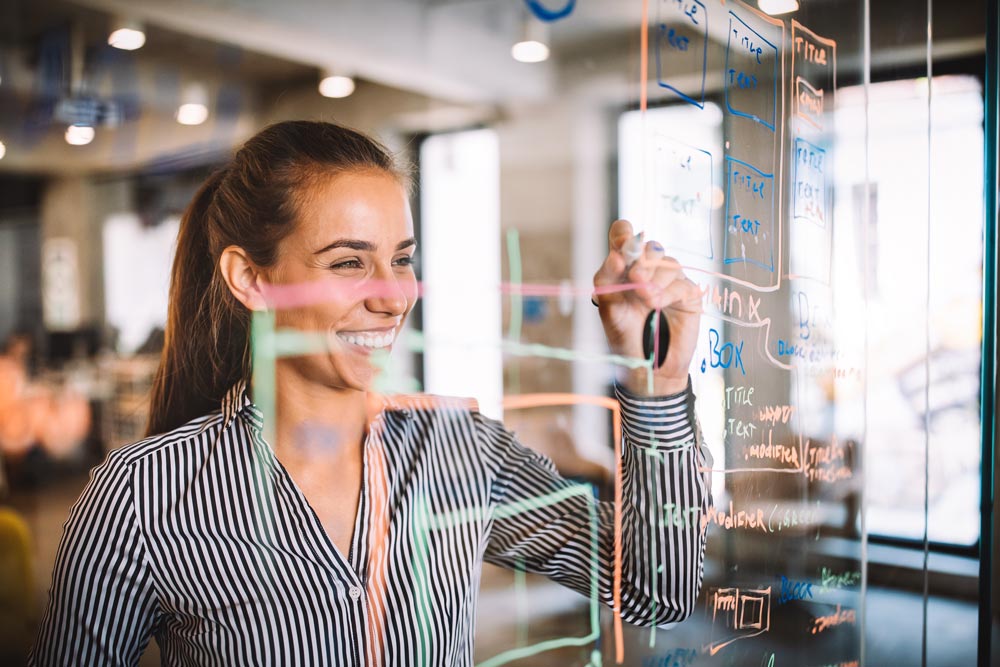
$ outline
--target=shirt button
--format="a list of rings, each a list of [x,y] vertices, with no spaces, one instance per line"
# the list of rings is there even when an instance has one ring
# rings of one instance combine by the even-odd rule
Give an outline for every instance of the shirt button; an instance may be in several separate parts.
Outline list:
[[[352,600],[357,601],[361,597],[362,593],[361,589],[356,586],[351,586],[349,590],[349,594]]]

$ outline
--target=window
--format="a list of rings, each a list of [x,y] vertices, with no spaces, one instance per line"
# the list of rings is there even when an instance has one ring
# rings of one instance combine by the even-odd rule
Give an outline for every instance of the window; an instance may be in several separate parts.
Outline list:
[[[484,415],[499,418],[503,389],[501,337],[500,262],[499,158],[497,135],[493,130],[483,129],[430,136],[420,147],[421,265],[425,290],[423,300],[424,368],[424,390],[432,394],[476,398]]]

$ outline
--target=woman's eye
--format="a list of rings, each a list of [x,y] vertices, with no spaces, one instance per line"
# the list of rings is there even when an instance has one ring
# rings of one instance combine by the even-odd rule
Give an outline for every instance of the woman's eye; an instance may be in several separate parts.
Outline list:
[[[404,257],[397,258],[394,262],[395,265],[404,267],[408,266],[412,266],[414,263],[414,258],[411,256],[402,256]]]
[[[349,259],[331,264],[329,268],[334,269],[351,269],[362,268],[362,264],[359,260],[355,259]]]

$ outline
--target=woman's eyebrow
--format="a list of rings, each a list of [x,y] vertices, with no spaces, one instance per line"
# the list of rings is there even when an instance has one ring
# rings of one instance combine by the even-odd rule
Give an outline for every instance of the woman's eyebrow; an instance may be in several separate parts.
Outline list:
[[[347,248],[359,251],[372,252],[376,251],[376,246],[370,242],[361,240],[347,239],[339,239],[317,251],[313,254],[321,254],[327,251],[338,248]],[[416,245],[416,240],[413,236],[397,244],[395,251],[399,251],[412,246]]]
[[[339,239],[317,251],[313,254],[321,254],[327,251],[338,248],[347,248],[360,251],[374,252],[375,246],[371,243],[366,241],[349,239]]]

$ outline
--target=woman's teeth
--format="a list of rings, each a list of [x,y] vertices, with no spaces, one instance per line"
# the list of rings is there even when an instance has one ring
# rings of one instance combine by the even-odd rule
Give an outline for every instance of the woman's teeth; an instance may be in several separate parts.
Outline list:
[[[395,329],[384,333],[356,332],[352,332],[348,333],[338,332],[337,336],[348,343],[368,348],[375,349],[387,347],[393,343],[395,335]]]

